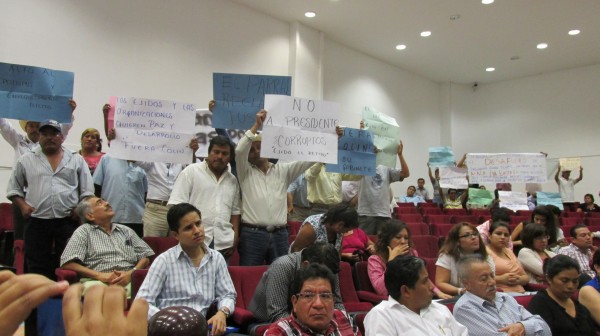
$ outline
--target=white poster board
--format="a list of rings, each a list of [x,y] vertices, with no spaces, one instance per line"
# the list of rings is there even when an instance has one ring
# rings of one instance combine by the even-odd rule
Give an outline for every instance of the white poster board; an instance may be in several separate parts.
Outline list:
[[[559,160],[559,164],[561,168],[562,171],[572,171],[576,170],[578,171],[581,166],[581,158],[577,157],[575,158],[560,158]]]
[[[498,191],[500,202],[500,207],[505,207],[514,211],[521,210],[529,210],[527,203],[527,193],[525,192],[501,191]]]
[[[440,185],[442,188],[467,189],[469,184],[466,177],[467,175],[467,168],[451,167],[439,167],[440,177]]]
[[[479,183],[544,183],[547,181],[545,156],[540,153],[471,153],[467,155],[468,172],[470,183],[476,184]]]

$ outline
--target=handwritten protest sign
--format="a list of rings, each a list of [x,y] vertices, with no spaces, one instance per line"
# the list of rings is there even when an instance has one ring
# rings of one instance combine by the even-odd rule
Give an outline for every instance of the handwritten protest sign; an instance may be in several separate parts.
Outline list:
[[[564,210],[563,203],[561,198],[560,193],[548,192],[541,192],[541,191],[536,193],[537,205],[553,205],[557,206],[560,210]]]
[[[566,171],[564,170],[569,171],[578,170],[581,166],[581,159],[578,157],[574,158],[560,158],[559,161],[560,166],[561,170]]]
[[[374,133],[374,143],[379,151],[376,156],[377,165],[383,165],[394,168],[396,167],[396,162],[398,145],[400,141],[400,134],[399,127],[395,119],[369,107],[364,107],[362,115],[365,128]]]
[[[358,175],[375,176],[376,163],[373,140],[374,136],[370,131],[351,128],[344,128],[344,135],[338,140],[338,165],[328,164],[325,171],[330,172],[344,173]]]
[[[440,167],[440,186],[443,188],[466,189],[468,188],[468,182],[466,178],[467,172],[467,168],[451,167]]]
[[[453,152],[450,147],[429,147],[429,165],[432,167],[450,167],[455,166],[455,157]]]
[[[335,129],[339,119],[339,104],[333,102],[321,101],[278,95],[265,95],[265,108],[269,111],[263,126],[261,153],[261,157],[276,158],[287,160],[294,160],[311,161],[327,163],[337,163],[338,155],[338,139]]]
[[[469,188],[468,197],[468,202],[467,202],[470,206],[470,208],[482,208],[489,207],[492,202],[494,198],[492,191],[483,189],[473,188]]]
[[[287,95],[291,95],[291,76],[283,76],[249,75],[241,74],[213,73],[213,97],[215,100],[215,105],[213,119],[213,125],[215,128],[236,129],[247,130],[252,126],[255,120],[256,113],[263,108],[264,104],[265,94]]]
[[[112,108],[109,113],[113,115],[113,121],[116,132],[116,138],[111,143],[110,152],[114,157],[131,160],[182,163],[192,163],[192,153],[189,144],[194,135],[194,128],[195,106],[191,104],[160,100],[139,98],[111,97],[110,102]]]
[[[500,203],[500,207],[505,207],[514,211],[521,210],[529,210],[527,203],[527,196],[526,192],[501,191],[498,191]]]
[[[546,165],[545,156],[540,153],[501,153],[495,154],[485,153],[467,154],[467,161],[470,183],[545,183],[547,179],[546,172]]]
[[[4,63],[0,63],[0,116],[8,118],[37,121],[42,121],[48,119],[54,119],[61,123],[70,123],[72,110],[68,101],[73,97],[74,73],[38,67]]]

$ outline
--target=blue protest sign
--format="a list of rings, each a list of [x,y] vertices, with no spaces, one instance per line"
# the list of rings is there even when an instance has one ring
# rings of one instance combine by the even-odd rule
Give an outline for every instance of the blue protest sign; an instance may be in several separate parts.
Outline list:
[[[62,123],[70,123],[72,110],[68,102],[73,97],[74,73],[30,66],[4,63],[0,63],[0,116],[13,119],[40,121],[48,119],[54,119]]]
[[[433,167],[450,167],[455,166],[455,159],[453,151],[450,147],[429,147],[429,165]]]
[[[326,172],[333,172],[351,174],[357,175],[374,176],[376,167],[376,159],[374,151],[374,146],[373,142],[374,136],[371,131],[351,128],[344,128],[344,135],[338,140],[338,164],[326,164]]]
[[[217,128],[234,129],[248,129],[254,124],[256,117],[256,113],[263,108],[264,104],[265,94],[291,95],[291,76],[283,76],[249,75],[241,74],[213,73],[213,98],[215,102],[212,121],[213,127]]]
[[[560,194],[561,193],[545,192],[538,191],[536,194],[537,205],[553,205],[557,206],[560,210],[564,210],[563,203]]]

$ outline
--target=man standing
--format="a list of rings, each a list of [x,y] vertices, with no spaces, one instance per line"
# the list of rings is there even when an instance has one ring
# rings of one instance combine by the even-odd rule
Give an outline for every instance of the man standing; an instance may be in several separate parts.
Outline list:
[[[16,164],[8,184],[7,197],[20,208],[22,214],[28,221],[24,236],[25,246],[25,256],[28,272],[42,274],[52,279],[55,279],[54,270],[58,265],[58,259],[62,253],[68,240],[78,224],[78,219],[74,211],[77,204],[82,198],[93,195],[93,187],[92,178],[86,163],[80,155],[72,153],[62,146],[64,139],[60,124],[53,120],[48,120],[41,123],[39,130],[40,134],[40,147],[22,156]]]
[[[130,284],[133,271],[147,267],[150,258],[154,253],[151,248],[128,227],[112,222],[115,214],[109,203],[97,197],[88,197],[79,203],[76,210],[83,223],[76,229],[68,243],[61,257],[61,267],[75,271],[82,277],[81,281],[86,289],[94,285],[100,284],[125,286],[129,297],[131,288]]]
[[[572,258],[578,262],[581,268],[582,273],[586,274],[592,278],[596,276],[595,272],[591,269],[590,264],[595,249],[592,245],[593,241],[591,232],[585,224],[581,223],[570,228],[571,244],[565,247],[560,248],[558,253],[566,255]]]
[[[227,137],[217,136],[210,140],[208,156],[204,162],[193,164],[183,170],[174,185],[168,204],[190,203],[201,211],[205,230],[205,240],[209,246],[220,252],[227,259],[232,255],[237,244],[239,233],[240,211],[240,195],[238,182],[234,175],[227,170],[230,157],[233,152],[233,147]]]
[[[326,165],[323,163],[315,163],[305,172],[305,176],[307,183],[307,198],[310,203],[311,210],[309,215],[323,214],[333,207],[343,202],[342,194],[342,181],[359,181],[364,177],[360,175],[333,173],[326,172]]]
[[[510,295],[496,291],[496,283],[494,275],[488,263],[476,255],[463,257],[458,264],[459,276],[466,291],[456,303],[453,313],[457,321],[469,328],[469,336],[506,335],[534,335],[538,336],[551,335],[550,329],[546,322],[538,315],[533,315],[522,306]]]
[[[562,170],[562,174],[560,164],[557,171],[555,175],[555,180],[558,185],[559,190],[561,197],[563,203],[567,203],[571,204],[575,202],[574,185],[578,183],[582,180],[583,176],[583,169],[580,165],[579,173],[579,177],[576,179],[570,179],[571,170]]]

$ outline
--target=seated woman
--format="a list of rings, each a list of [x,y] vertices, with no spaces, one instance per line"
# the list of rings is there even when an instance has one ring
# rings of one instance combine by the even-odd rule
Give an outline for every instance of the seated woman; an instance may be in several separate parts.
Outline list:
[[[525,290],[523,286],[529,282],[529,277],[518,260],[513,251],[508,248],[508,242],[510,238],[510,231],[508,223],[500,221],[496,221],[490,228],[490,242],[487,247],[488,253],[492,256],[496,268],[495,271],[496,276],[495,278],[497,287],[501,289],[505,292],[511,292],[524,293]]]
[[[532,213],[531,222],[540,225],[544,226],[549,237],[548,245],[552,247],[564,241],[564,236],[558,225],[554,215],[550,209],[542,205],[535,208]],[[522,246],[521,237],[522,228],[528,223],[521,222],[514,229],[511,235],[511,237],[514,246]]]
[[[83,157],[89,168],[91,174],[93,174],[101,158],[105,153],[102,152],[102,140],[99,133],[97,129],[93,128],[87,128],[82,132],[81,139],[81,148],[79,154]]]
[[[290,247],[290,252],[296,252],[301,250],[316,242],[328,242],[336,247],[339,252],[341,249],[343,233],[358,227],[358,215],[355,209],[345,204],[340,204],[330,209],[324,214],[315,215],[307,217],[300,228],[296,238]]]
[[[343,234],[341,255],[341,259],[352,263],[363,260],[365,260],[371,255],[375,253],[375,245],[364,231],[358,228],[346,232]]]
[[[554,257],[557,254],[547,249],[549,236],[548,236],[544,227],[533,223],[525,225],[521,236],[522,238],[523,247],[519,252],[518,258],[529,277],[529,283],[536,284],[540,284],[544,283],[543,264],[546,259]]]
[[[596,204],[594,202],[594,198],[592,194],[585,194],[584,199],[584,203],[580,204],[576,211],[579,212],[586,212],[584,213],[593,212],[600,212],[600,207]]]
[[[385,285],[384,277],[388,262],[400,255],[410,254],[408,255],[418,256],[418,252],[412,248],[412,242],[409,229],[405,224],[398,220],[392,219],[391,223],[383,228],[379,234],[376,246],[376,253],[368,258],[368,270],[371,283],[377,294],[387,296],[388,292]],[[442,292],[436,287],[434,287],[434,293],[441,299],[447,299],[453,297]]]
[[[546,260],[543,268],[548,288],[545,290],[538,291],[529,304],[528,309],[532,314],[538,314],[546,321],[554,335],[596,335],[596,328],[593,320],[587,308],[577,301],[572,299],[578,288],[580,273],[580,267],[577,261],[568,256],[560,254],[552,258]]]
[[[586,307],[590,312],[592,317],[598,326],[600,323],[600,284],[599,280],[600,268],[600,249],[593,254],[591,263],[596,275],[593,279],[586,283],[584,286],[580,288],[579,293],[578,299],[580,303]]]
[[[435,285],[446,294],[454,296],[464,293],[458,274],[457,264],[462,255],[475,254],[479,254],[490,264],[490,268],[495,272],[495,266],[492,258],[488,254],[484,244],[475,226],[466,222],[462,222],[455,225],[451,228],[441,249],[436,265]]]

